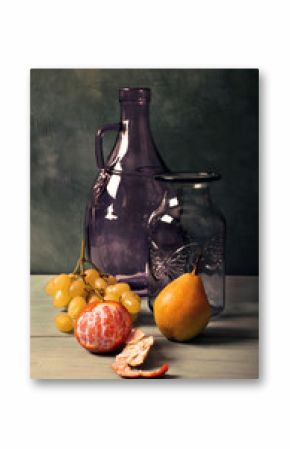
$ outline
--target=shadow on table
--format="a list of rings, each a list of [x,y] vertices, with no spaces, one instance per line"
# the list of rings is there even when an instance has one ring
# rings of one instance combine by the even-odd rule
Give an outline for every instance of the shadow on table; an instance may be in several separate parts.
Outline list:
[[[166,362],[170,366],[171,362],[176,360],[176,357],[172,353],[168,354],[168,344],[166,340],[160,339],[154,339],[154,348],[150,351],[148,356],[145,361],[142,365],[142,369],[147,370],[153,370],[157,369]],[[170,373],[166,373],[166,375],[162,378],[167,379],[177,379],[181,377],[177,375],[171,375]]]
[[[138,318],[135,324],[134,322],[134,327],[136,323],[136,326],[155,326],[155,322],[152,313],[148,312],[144,313],[143,310],[138,317]]]
[[[190,341],[181,343],[187,345],[200,345],[204,346],[211,345],[229,344],[236,343],[244,341],[248,339],[258,339],[258,329],[254,329],[244,328],[240,326],[227,326],[225,327],[210,327],[205,330],[202,334]]]

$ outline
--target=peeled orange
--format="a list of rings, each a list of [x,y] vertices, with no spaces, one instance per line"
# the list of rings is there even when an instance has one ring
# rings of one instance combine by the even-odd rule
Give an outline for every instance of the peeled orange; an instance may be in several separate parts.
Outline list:
[[[103,353],[114,351],[125,342],[131,330],[132,324],[132,320],[128,311],[120,304],[116,302],[105,301],[100,303],[96,302],[87,305],[80,313],[76,320],[74,329],[75,337],[82,346],[92,352]]]

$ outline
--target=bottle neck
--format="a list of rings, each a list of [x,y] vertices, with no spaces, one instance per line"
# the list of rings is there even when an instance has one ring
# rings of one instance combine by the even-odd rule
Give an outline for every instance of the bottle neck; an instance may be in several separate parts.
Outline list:
[[[149,101],[121,101],[121,117],[122,129],[119,135],[118,141],[109,158],[109,165],[114,166],[115,170],[125,171],[134,171],[138,170],[138,173],[151,173],[167,171],[166,167],[158,152],[152,136],[149,121]]]
[[[149,122],[149,103],[144,101],[145,102],[137,102],[123,101],[121,104],[121,121],[134,120],[142,120],[146,122]]]
[[[147,102],[140,103],[136,102],[121,102],[121,121],[124,127],[127,128],[131,138],[141,138],[153,141],[152,137],[149,120],[149,103]]]

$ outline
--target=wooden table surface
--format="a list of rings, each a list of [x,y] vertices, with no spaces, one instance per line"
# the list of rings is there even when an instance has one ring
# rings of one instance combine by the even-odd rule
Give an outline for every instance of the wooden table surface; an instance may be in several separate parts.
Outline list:
[[[226,280],[226,307],[220,318],[212,321],[200,337],[189,343],[177,343],[169,341],[161,335],[154,323],[153,317],[147,306],[147,301],[143,301],[142,309],[136,325],[142,329],[146,334],[155,336],[155,344],[143,368],[153,368],[167,361],[170,367],[166,379],[177,379],[258,378],[258,277],[250,277],[228,276]],[[54,317],[58,310],[51,305],[51,299],[45,295],[43,288],[50,276],[42,275],[31,275],[31,315],[30,319],[31,337],[30,353],[31,378],[39,379],[120,379],[110,368],[115,357],[108,355],[95,355],[88,352],[79,345],[72,334],[63,334],[54,328]]]

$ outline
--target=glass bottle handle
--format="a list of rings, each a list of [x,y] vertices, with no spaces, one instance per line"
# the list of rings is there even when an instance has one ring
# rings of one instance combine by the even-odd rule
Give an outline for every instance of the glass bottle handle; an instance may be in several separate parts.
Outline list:
[[[103,149],[103,134],[109,131],[119,131],[121,127],[121,123],[114,123],[116,124],[111,124],[105,125],[101,128],[97,130],[95,137],[95,152],[96,160],[98,168],[103,169],[105,168],[104,154]]]

